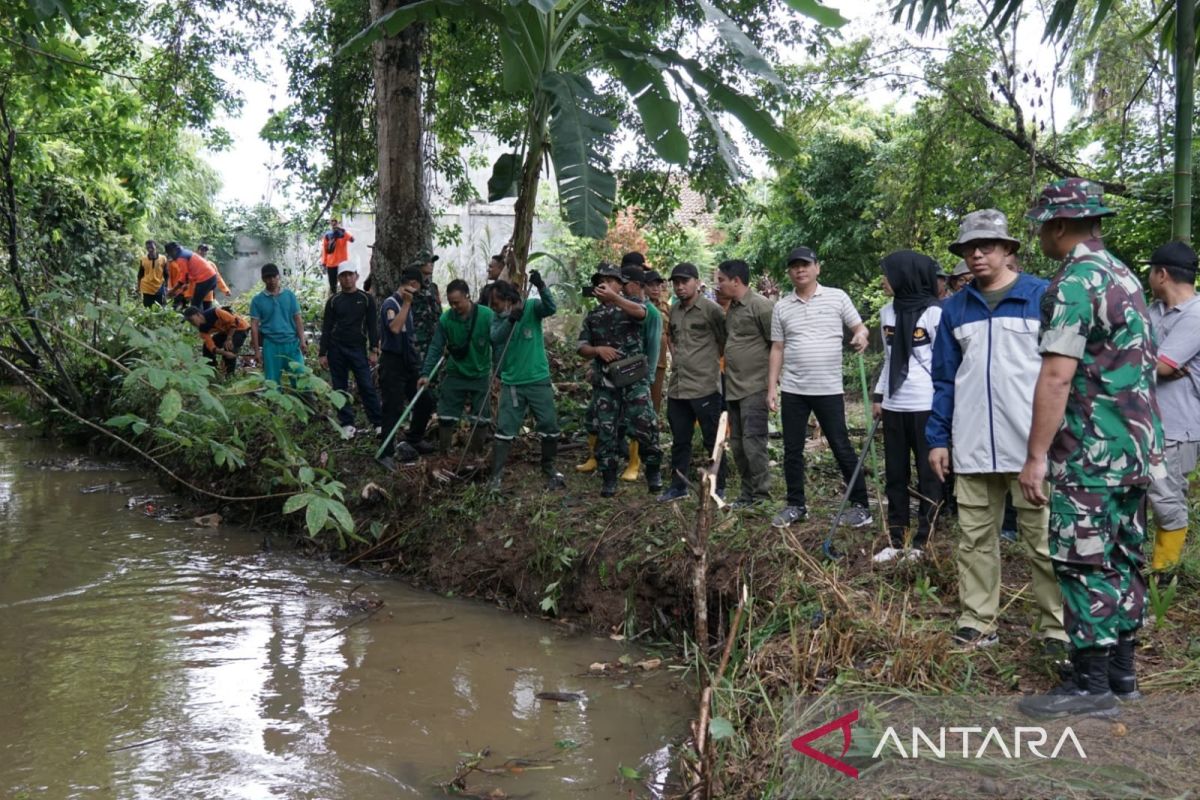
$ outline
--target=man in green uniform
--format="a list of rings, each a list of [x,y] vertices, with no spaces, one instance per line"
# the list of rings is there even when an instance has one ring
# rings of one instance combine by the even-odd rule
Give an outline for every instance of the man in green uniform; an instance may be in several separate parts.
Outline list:
[[[538,272],[534,270],[529,273],[529,282],[539,291],[539,298],[523,299],[514,285],[506,281],[497,281],[492,292],[492,308],[496,316],[491,328],[493,354],[500,380],[499,406],[489,490],[500,491],[503,470],[514,438],[518,435],[527,410],[534,414],[536,434],[541,438],[541,469],[547,480],[548,490],[565,487],[565,478],[554,468],[560,432],[558,425],[548,362],[543,339],[542,321],[557,311],[551,292]]]
[[[622,278],[624,282],[624,292],[627,297],[645,306],[647,312],[642,324],[643,348],[647,356],[647,372],[646,381],[648,386],[652,386],[654,375],[654,365],[658,362],[663,330],[663,319],[657,308],[647,300],[645,290],[646,270],[634,262],[621,267]],[[637,440],[635,439],[628,444],[628,461],[627,466],[620,476],[621,480],[632,482],[638,480],[641,463]],[[628,435],[625,431],[619,431],[620,436]]]
[[[597,457],[603,477],[601,496],[610,497],[616,493],[618,457],[618,430],[625,430],[638,442],[640,455],[645,464],[647,484],[652,494],[661,491],[662,483],[657,421],[651,404],[648,360],[645,352],[643,323],[647,313],[646,306],[622,295],[623,282],[621,271],[612,265],[602,264],[592,279],[595,297],[601,303],[585,317],[578,341],[577,353],[592,360],[592,380],[598,441]],[[636,378],[640,363],[641,376]]]
[[[479,453],[489,432],[490,418],[490,404],[488,400],[488,380],[492,362],[491,328],[495,315],[491,308],[472,302],[469,287],[465,281],[457,278],[448,284],[446,294],[450,307],[440,317],[427,352],[418,386],[427,386],[439,358],[445,354],[446,362],[437,405],[439,428],[439,445],[442,452],[447,452],[450,448],[455,430],[463,416],[465,407],[469,404],[472,414],[465,419],[473,425],[474,435],[468,446],[468,452]]]
[[[1023,494],[1030,503],[1050,506],[1050,552],[1064,600],[1064,625],[1073,646],[1074,677],[1046,695],[1026,697],[1018,706],[1027,715],[1044,718],[1081,714],[1108,716],[1117,713],[1117,699],[1138,697],[1134,661],[1136,633],[1143,623],[1146,582],[1143,574],[1147,486],[1162,473],[1163,434],[1154,389],[1156,351],[1140,280],[1103,246],[1100,218],[1116,213],[1104,206],[1101,187],[1081,179],[1064,179],[1048,185],[1027,217],[1040,224],[1039,239],[1044,255],[1064,261],[1042,300],[1041,350],[1043,361],[1036,389],[1027,458],[1019,479]],[[1043,481],[1049,476],[1051,497],[1044,496]]]

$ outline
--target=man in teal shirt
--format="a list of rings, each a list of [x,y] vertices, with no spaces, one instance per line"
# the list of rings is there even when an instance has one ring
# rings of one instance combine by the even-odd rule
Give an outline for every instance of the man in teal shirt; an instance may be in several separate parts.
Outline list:
[[[265,379],[280,384],[285,368],[289,374],[289,383],[294,385],[298,376],[304,373],[304,357],[307,351],[302,314],[297,298],[291,290],[282,288],[279,269],[273,262],[262,265],[261,274],[265,289],[253,298],[250,308],[252,344],[256,359],[262,366]]]
[[[505,281],[496,281],[490,301],[496,316],[491,329],[493,355],[501,383],[498,417],[489,490],[500,491],[502,474],[514,439],[518,434],[528,408],[534,415],[537,435],[542,439],[541,469],[547,480],[548,490],[565,487],[565,478],[554,468],[560,435],[542,329],[542,320],[556,313],[556,307],[549,289],[535,269],[529,273],[530,283],[538,289],[540,298],[524,299],[514,285]]]
[[[653,303],[647,301],[645,286],[649,273],[641,266],[634,262],[621,267],[625,295],[643,305],[647,312],[642,324],[643,349],[647,356],[648,367],[646,382],[647,386],[652,386],[655,376],[655,367],[658,363],[662,343],[663,321],[662,315]],[[628,443],[628,464],[621,476],[621,480],[632,482],[638,480],[641,464],[638,441],[634,439]],[[622,439],[626,436],[627,432],[621,431]]]
[[[480,453],[490,425],[490,404],[488,400],[488,380],[493,361],[491,336],[494,314],[491,308],[472,302],[468,285],[461,278],[448,283],[446,295],[450,308],[443,312],[434,330],[432,340],[427,352],[418,386],[427,386],[439,359],[445,354],[446,366],[438,397],[439,446],[442,452],[449,451],[455,430],[468,404],[472,414],[465,419],[473,425],[474,434],[468,445],[468,452]]]

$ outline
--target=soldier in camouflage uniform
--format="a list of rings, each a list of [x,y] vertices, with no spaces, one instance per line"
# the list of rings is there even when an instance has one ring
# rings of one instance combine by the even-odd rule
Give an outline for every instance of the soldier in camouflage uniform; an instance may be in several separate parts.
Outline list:
[[[1156,350],[1141,284],[1135,275],[1103,246],[1099,219],[1116,213],[1104,205],[1100,186],[1080,179],[1066,179],[1048,185],[1027,217],[1040,224],[1039,237],[1043,254],[1064,261],[1043,298],[1040,350],[1044,358],[1036,390],[1027,460],[1020,477],[1022,491],[1031,503],[1047,504],[1042,485],[1048,473],[1050,484],[1050,551],[1064,599],[1064,622],[1073,647],[1074,676],[1049,694],[1025,698],[1019,708],[1028,715],[1045,718],[1076,714],[1107,715],[1117,714],[1117,700],[1138,697],[1134,665],[1135,636],[1143,621],[1146,585],[1143,573],[1147,489],[1151,479],[1162,472],[1163,436],[1155,393]]]
[[[643,322],[647,312],[645,306],[622,295],[623,278],[618,268],[603,264],[593,277],[596,298],[601,304],[586,316],[578,340],[578,352],[584,357],[593,359],[591,380],[593,385],[598,443],[597,457],[603,477],[602,497],[611,497],[616,493],[618,458],[618,429],[626,430],[639,444],[639,452],[645,467],[647,483],[652,494],[661,491],[661,452],[658,445],[658,425],[650,400],[650,381],[641,380],[622,388],[616,387],[608,377],[606,365],[620,360],[645,354],[643,342]]]

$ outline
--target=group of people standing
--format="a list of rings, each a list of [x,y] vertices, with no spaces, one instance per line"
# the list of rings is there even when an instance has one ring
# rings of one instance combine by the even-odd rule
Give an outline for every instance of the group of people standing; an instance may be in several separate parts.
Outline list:
[[[1153,305],[1147,305],[1139,279],[1104,247],[1100,220],[1113,214],[1095,184],[1071,178],[1048,185],[1026,217],[1038,226],[1039,248],[1062,266],[1050,282],[1023,272],[1005,214],[992,208],[965,215],[950,250],[962,260],[948,276],[928,255],[901,249],[881,260],[883,288],[892,299],[880,312],[885,359],[872,400],[884,434],[888,544],[875,555],[876,562],[918,559],[950,493],[957,502],[960,618],[953,641],[963,650],[995,645],[1000,603],[1000,535],[1007,502],[1015,504],[1019,537],[1030,562],[1043,652],[1071,665],[1062,687],[1021,703],[1030,715],[1114,714],[1118,700],[1137,698],[1136,637],[1145,615],[1147,500],[1158,523],[1152,566],[1166,570],[1179,560],[1188,526],[1187,478],[1200,456],[1200,304],[1196,298],[1197,255],[1181,241],[1160,247],[1148,260]],[[769,503],[773,476],[767,447],[769,413],[780,411],[786,500],[771,522],[782,529],[806,518],[805,463],[810,417],[815,416],[845,481],[850,507],[841,520],[854,528],[872,524],[866,484],[847,430],[842,375],[843,345],[862,353],[870,335],[849,295],[819,282],[821,262],[811,248],[797,246],[786,259],[793,290],[773,302],[754,290],[746,262],[726,260],[717,267],[715,299],[704,294],[696,265],[678,263],[664,280],[638,252],[597,268],[585,293],[597,300],[582,322],[575,349],[587,363],[592,394],[586,415],[590,451],[579,472],[600,472],[602,498],[615,496],[620,478],[635,482],[643,471],[648,489],[666,503],[688,496],[694,433],[711,452],[722,411],[728,411],[729,440],[740,481],[734,512]],[[345,256],[350,235],[335,222],[322,240],[336,289],[324,307],[319,356],[336,389],[346,390],[352,373],[367,419],[378,434],[394,433],[409,402],[413,412],[402,440],[390,435],[380,461],[388,468],[435,450],[425,434],[436,409],[438,450],[449,451],[461,424],[470,427],[467,449],[478,454],[493,439],[489,487],[499,490],[513,441],[532,414],[546,489],[565,486],[556,464],[560,432],[542,322],[558,311],[553,294],[536,270],[528,274],[534,297],[500,277],[506,261],[494,256],[478,299],[462,279],[446,285],[446,309],[432,275],[436,256],[425,252],[402,273],[396,290],[379,304],[357,285],[358,271]],[[269,381],[303,364],[306,342],[298,305],[269,263],[247,327]],[[194,299],[185,313],[221,356],[237,346],[238,325],[201,303],[216,280],[201,257],[168,244],[184,278],[171,291]],[[672,435],[667,477],[659,436],[664,393],[666,425]],[[356,435],[352,405],[337,410],[346,438]],[[149,242],[143,271],[164,273]],[[723,461],[716,488],[723,495],[727,476]]]

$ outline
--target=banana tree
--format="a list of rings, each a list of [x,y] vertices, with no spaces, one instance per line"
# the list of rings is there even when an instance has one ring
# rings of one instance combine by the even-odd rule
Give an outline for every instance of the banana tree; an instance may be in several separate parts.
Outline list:
[[[1172,234],[1177,239],[1190,242],[1192,227],[1193,170],[1193,127],[1195,123],[1195,68],[1200,55],[1200,30],[1196,23],[1200,0],[1165,0],[1151,22],[1140,31],[1139,37],[1158,31],[1160,47],[1174,53],[1176,109]],[[957,8],[958,0],[899,0],[893,9],[896,23],[906,18],[907,25],[924,34],[931,25],[938,30],[949,28],[951,13]],[[1046,19],[1044,39],[1060,39],[1066,35],[1075,19],[1086,12],[1079,0],[1055,0]],[[1015,24],[1026,0],[987,0],[991,4],[984,24],[1001,30]],[[1088,36],[1094,36],[1114,7],[1113,0],[1101,0],[1095,4]]]
[[[728,112],[775,156],[788,159],[798,153],[793,139],[779,128],[760,102],[736,89],[696,59],[642,40],[632,33],[589,16],[601,0],[419,0],[382,16],[344,45],[340,53],[353,53],[384,36],[393,36],[414,23],[442,18],[481,20],[497,30],[504,90],[527,103],[526,125],[517,149],[497,158],[488,185],[489,201],[516,196],[514,231],[507,257],[509,274],[522,285],[531,242],[539,178],[552,165],[562,212],[574,235],[603,238],[615,201],[617,182],[607,155],[618,129],[606,110],[613,100],[598,93],[592,77],[597,71],[610,74],[624,87],[640,117],[647,144],[659,158],[670,164],[686,164],[691,152],[679,97],[712,129],[721,156],[736,175],[735,151],[720,123],[720,112]],[[732,53],[745,76],[770,82],[783,90],[782,81],[748,37],[713,0],[691,0]],[[815,0],[785,0],[790,7],[828,27],[845,23],[839,14]]]

